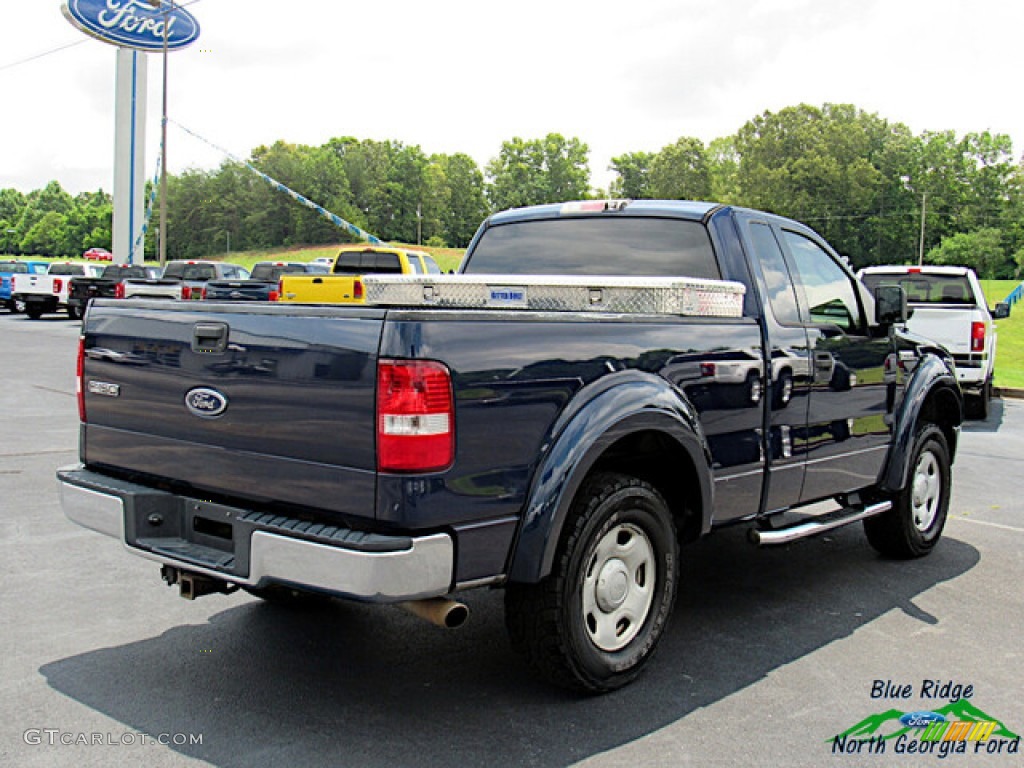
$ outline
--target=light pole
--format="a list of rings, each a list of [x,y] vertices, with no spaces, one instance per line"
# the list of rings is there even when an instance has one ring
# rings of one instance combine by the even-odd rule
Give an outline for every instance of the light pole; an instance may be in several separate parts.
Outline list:
[[[160,203],[160,216],[158,237],[159,263],[162,268],[166,265],[167,190],[167,115],[168,93],[168,41],[169,31],[168,27],[169,15],[174,8],[174,0],[148,0],[151,6],[158,9],[163,7],[162,52],[162,99],[161,134]]]
[[[918,266],[923,266],[925,235],[927,195],[926,191],[922,191],[921,215],[920,224]],[[911,177],[902,175],[901,180],[905,189],[913,193],[915,191],[911,184]]]

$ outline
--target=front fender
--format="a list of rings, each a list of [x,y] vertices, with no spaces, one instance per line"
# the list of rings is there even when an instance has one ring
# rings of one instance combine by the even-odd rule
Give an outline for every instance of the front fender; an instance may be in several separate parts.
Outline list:
[[[897,412],[893,429],[893,436],[888,455],[879,480],[880,487],[886,491],[895,492],[904,488],[910,471],[908,463],[917,426],[923,416],[940,425],[946,435],[952,462],[956,449],[956,440],[963,418],[963,397],[954,374],[937,354],[926,354],[917,364],[907,384],[903,400]]]
[[[610,446],[625,437],[642,432],[657,432],[673,440],[687,455],[697,471],[701,504],[701,531],[709,530],[712,504],[711,462],[710,453],[694,408],[680,391],[658,376],[632,371],[609,376],[580,391],[552,430],[552,441],[534,474],[508,572],[511,581],[535,583],[550,573],[563,526],[577,491],[589,472]]]

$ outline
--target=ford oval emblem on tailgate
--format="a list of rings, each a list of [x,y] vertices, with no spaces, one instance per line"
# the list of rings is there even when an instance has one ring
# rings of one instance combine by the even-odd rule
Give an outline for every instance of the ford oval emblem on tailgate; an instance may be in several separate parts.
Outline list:
[[[192,414],[202,418],[216,418],[223,414],[228,406],[228,400],[224,395],[213,389],[202,387],[190,390],[185,396],[185,405]]]

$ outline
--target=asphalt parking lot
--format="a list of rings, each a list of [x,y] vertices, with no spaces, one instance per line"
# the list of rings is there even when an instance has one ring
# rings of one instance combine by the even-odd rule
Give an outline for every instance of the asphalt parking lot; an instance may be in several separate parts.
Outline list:
[[[1008,733],[1024,734],[1024,401],[996,400],[987,422],[967,422],[954,471],[954,494],[944,540],[930,557],[908,563],[878,559],[857,526],[780,549],[755,550],[739,528],[721,532],[683,551],[684,577],[672,623],[654,661],[638,682],[618,693],[594,698],[569,695],[539,683],[508,646],[499,592],[470,593],[471,620],[460,630],[442,631],[393,608],[338,603],[318,608],[283,608],[240,594],[183,601],[160,581],[156,564],[126,555],[114,541],[67,523],[58,504],[53,470],[78,458],[74,368],[78,324],[54,316],[35,322],[0,312],[0,509],[0,766],[566,766],[927,766],[940,755],[900,752],[894,739],[882,754],[848,740],[839,751],[834,736],[890,711],[937,710],[958,694]],[[938,764],[968,766],[1024,765],[1012,739],[994,737]]]

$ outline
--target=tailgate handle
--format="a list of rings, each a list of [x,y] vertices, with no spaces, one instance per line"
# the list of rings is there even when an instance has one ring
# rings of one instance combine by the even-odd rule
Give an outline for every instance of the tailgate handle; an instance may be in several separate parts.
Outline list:
[[[314,278],[312,281],[313,284],[321,284],[323,283],[323,279],[321,278]]]
[[[194,328],[191,348],[193,352],[204,354],[222,354],[226,351],[229,332],[229,326],[225,323],[215,322],[213,323],[197,323]]]

